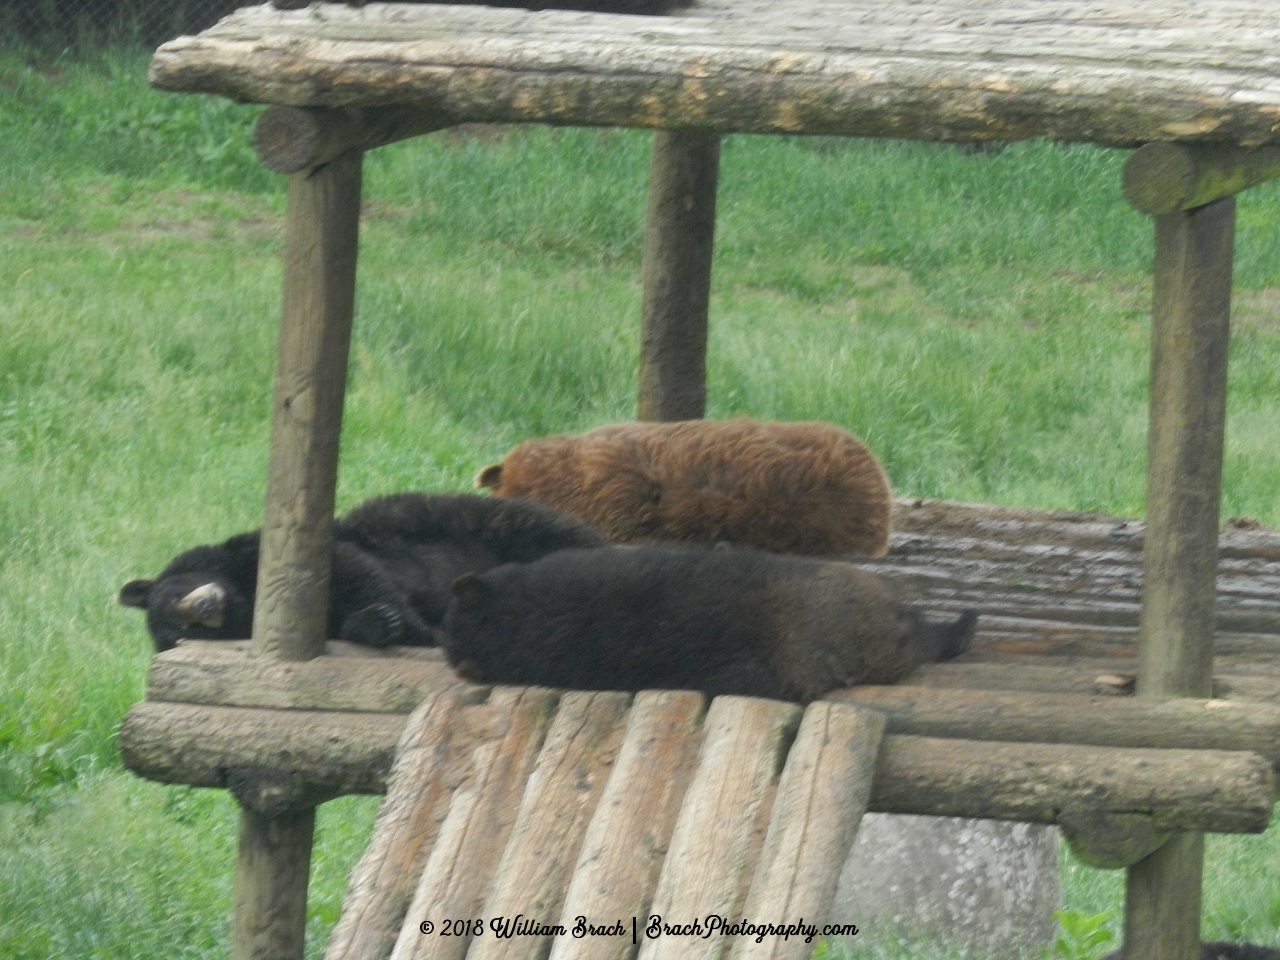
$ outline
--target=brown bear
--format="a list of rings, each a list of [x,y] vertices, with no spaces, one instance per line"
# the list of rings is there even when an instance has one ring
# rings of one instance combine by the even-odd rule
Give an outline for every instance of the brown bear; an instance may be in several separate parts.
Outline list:
[[[784,553],[881,555],[886,553],[891,511],[890,489],[885,473],[870,450],[846,429],[823,422],[762,422],[738,418],[723,421],[640,422],[606,426],[575,436],[555,436],[526,441],[510,451],[501,463],[484,467],[475,482],[502,497],[527,497],[593,523],[614,543],[684,541],[707,544],[721,542]]]
[[[902,604],[887,582],[846,562],[783,555],[748,549],[713,549],[691,546],[626,546],[591,550],[561,550],[530,563],[512,563],[457,578],[443,624],[443,648],[451,665],[470,681],[602,690],[688,689],[807,702],[841,686],[895,683],[924,663],[950,659],[966,651],[974,634],[977,616],[970,610],[951,623],[929,626],[918,612]]]

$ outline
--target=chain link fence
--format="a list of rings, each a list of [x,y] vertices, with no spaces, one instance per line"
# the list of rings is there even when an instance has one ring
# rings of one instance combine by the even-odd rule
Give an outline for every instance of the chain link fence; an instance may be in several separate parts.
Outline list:
[[[252,4],[256,0],[0,0],[0,43],[8,42],[43,48],[94,47],[112,44],[139,44],[153,47],[176,36],[197,32],[209,26],[238,7]]]

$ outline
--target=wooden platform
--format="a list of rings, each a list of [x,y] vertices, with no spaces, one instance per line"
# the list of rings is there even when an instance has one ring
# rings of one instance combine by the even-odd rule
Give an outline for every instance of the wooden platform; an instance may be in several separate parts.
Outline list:
[[[434,648],[375,650],[330,642],[327,655],[295,663],[249,657],[244,642],[188,642],[154,658],[145,702],[134,706],[121,729],[121,752],[132,771],[156,780],[232,789],[247,809],[276,821],[344,793],[387,793],[370,845],[352,875],[341,919],[330,940],[327,960],[459,958],[804,957],[812,947],[802,937],[646,936],[651,914],[681,925],[713,915],[759,923],[825,923],[841,868],[865,810],[1000,818],[1061,825],[1078,856],[1097,866],[1127,866],[1161,844],[1171,831],[1258,832],[1269,823],[1280,745],[1280,673],[1270,657],[1280,629],[1280,535],[1267,530],[1232,531],[1221,538],[1220,610],[1250,627],[1216,663],[1219,700],[1154,701],[1126,696],[1114,673],[1131,668],[1143,527],[1109,517],[903,500],[888,556],[864,564],[916,591],[925,609],[975,607],[984,616],[977,648],[957,663],[927,666],[899,687],[841,690],[810,706],[681,691],[593,692],[475,686],[459,680]],[[573,937],[578,916],[613,933]],[[500,939],[493,931],[519,918],[526,934]]]
[[[296,106],[356,107],[407,106],[469,120],[797,134],[832,134],[938,140],[1046,137],[1119,146],[1173,140],[1259,145],[1280,142],[1280,14],[1270,0],[1157,0],[1125,7],[1074,0],[922,0],[900,4],[875,0],[700,0],[673,15],[657,17],[375,2],[360,8],[325,2],[289,12],[262,6],[242,9],[197,37],[182,37],[159,48],[150,78],[161,89],[221,94],[238,100]]]

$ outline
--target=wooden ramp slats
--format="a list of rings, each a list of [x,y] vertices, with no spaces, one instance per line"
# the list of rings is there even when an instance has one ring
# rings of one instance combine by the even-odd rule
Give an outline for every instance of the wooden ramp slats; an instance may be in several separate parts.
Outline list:
[[[494,919],[524,916],[549,921],[559,914],[579,846],[615,761],[632,696],[623,692],[565,692],[523,796],[514,829],[497,868],[495,879],[481,914],[487,928]],[[543,960],[549,949],[549,936],[496,937],[483,935],[474,939],[466,956],[471,960]]]
[[[657,875],[667,851],[675,821],[697,761],[706,706],[703,694],[686,691],[644,691],[635,696],[619,755],[588,828],[565,897],[560,923],[570,930],[580,915],[602,925],[648,915]],[[549,960],[627,960],[636,952],[629,938],[589,938],[557,937]]]
[[[457,787],[468,769],[467,758],[478,744],[480,735],[489,732],[466,723],[463,694],[444,692],[427,699],[411,716],[404,731],[389,780],[387,797],[380,807],[371,842],[350,877],[341,916],[330,937],[326,951],[326,960],[355,960],[370,956],[388,956],[420,875],[447,812],[453,789]],[[476,687],[475,697],[484,691]]]
[[[764,826],[791,739],[801,716],[800,707],[776,701],[729,696],[714,699],[705,721],[705,735],[697,771],[685,797],[659,879],[650,912],[668,923],[686,923],[711,915],[731,917],[738,913],[759,850]],[[689,960],[720,957],[724,937],[662,937],[646,940],[641,946],[638,960]]]
[[[342,917],[330,940],[326,960],[419,960],[521,958],[540,960],[723,957],[802,957],[813,947],[801,938],[644,937],[651,914],[682,925],[712,914],[733,918],[754,910],[763,922],[822,923],[834,896],[838,874],[870,796],[885,725],[883,716],[854,705],[820,702],[804,710],[794,704],[742,697],[720,697],[707,709],[704,695],[683,691],[647,691],[637,695],[497,687],[483,703],[484,689],[438,692],[414,714],[404,733],[390,788],[368,849],[352,876]],[[496,937],[491,921],[519,918],[537,927],[562,925],[567,933]],[[621,935],[572,937],[578,916],[597,926],[623,925]],[[478,919],[485,923],[480,934],[441,936],[443,923]],[[436,924],[430,935],[419,930],[424,919]],[[634,916],[640,943],[631,942]]]
[[[490,702],[504,722],[502,736],[475,749],[468,778],[454,790],[448,809],[409,906],[408,918],[391,953],[393,960],[464,957],[469,943],[466,937],[423,937],[417,929],[421,918],[476,918],[491,878],[514,825],[520,800],[551,723],[558,697],[554,691],[538,688],[495,688]]]
[[[829,703],[817,703],[806,710],[780,780],[768,830],[742,915],[757,922],[822,924],[828,916],[840,874],[871,795],[876,760],[885,730],[884,716],[870,711],[849,712]],[[738,938],[733,941],[730,960],[803,960],[814,948],[801,937]]]

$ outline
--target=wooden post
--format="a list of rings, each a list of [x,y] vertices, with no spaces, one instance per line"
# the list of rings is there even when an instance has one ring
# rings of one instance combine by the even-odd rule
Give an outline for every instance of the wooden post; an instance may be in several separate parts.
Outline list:
[[[639,376],[638,420],[671,421],[702,418],[705,411],[705,366],[708,310],[720,144],[718,134],[693,131],[659,131],[653,135],[643,272],[642,337]]]
[[[284,258],[284,291],[272,415],[269,468],[254,617],[252,653],[289,660],[307,660],[323,652],[327,627],[332,525],[340,431],[354,298],[362,154],[352,150],[320,168],[290,176]]]
[[[1144,587],[1139,636],[1138,695],[1153,698],[1211,696],[1215,617],[1215,595],[1235,202],[1229,197],[1188,211],[1171,212],[1155,218],[1156,229],[1148,464],[1147,527],[1144,555]],[[1198,960],[1204,836],[1190,833],[1172,836],[1160,849],[1128,868],[1124,960]]]
[[[294,960],[303,956],[304,948],[306,898],[315,814],[315,807],[305,809],[270,818],[242,809],[239,831],[231,933],[231,957],[235,960]]]
[[[323,653],[326,634],[338,449],[353,310],[363,154],[353,149],[321,167],[290,176],[284,256],[284,290],[272,415],[271,445],[251,650],[256,656],[303,661]],[[304,943],[307,885],[315,807],[269,816],[242,806],[232,927],[231,960],[302,960]]]

